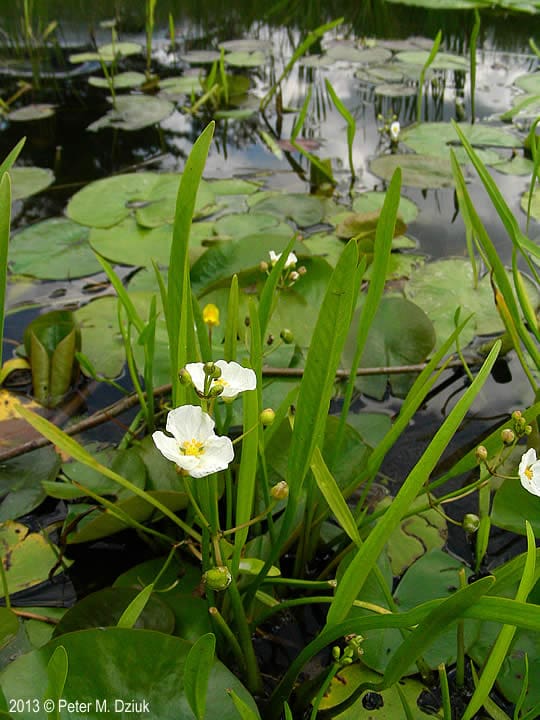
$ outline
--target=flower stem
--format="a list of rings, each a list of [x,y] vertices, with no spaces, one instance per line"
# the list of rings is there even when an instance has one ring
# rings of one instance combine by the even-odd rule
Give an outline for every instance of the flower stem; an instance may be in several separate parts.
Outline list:
[[[257,693],[261,691],[262,687],[262,681],[252,642],[251,635],[249,627],[242,602],[234,576],[228,589],[228,596],[230,599],[233,612],[235,619],[239,642],[245,659],[246,671],[246,684],[251,693]]]
[[[247,673],[246,661],[241,648],[235,635],[222,616],[217,607],[213,606],[209,608],[210,616],[225,639],[228,649],[230,649],[243,673]]]

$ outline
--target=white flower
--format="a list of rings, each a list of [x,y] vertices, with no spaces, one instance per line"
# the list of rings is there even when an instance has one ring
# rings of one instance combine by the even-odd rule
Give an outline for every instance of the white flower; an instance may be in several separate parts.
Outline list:
[[[393,121],[390,126],[389,131],[390,138],[392,142],[398,142],[400,133],[400,123],[397,121]]]
[[[294,252],[289,252],[284,268],[288,269],[295,266],[298,261],[297,257]],[[281,257],[282,253],[276,254],[272,249],[269,254],[271,265],[274,266]]]
[[[227,362],[223,360],[218,360],[215,364],[221,371],[221,376],[217,379],[212,379],[210,390],[216,387],[222,387],[222,392],[219,397],[231,399],[235,398],[239,393],[248,390],[252,390],[256,388],[256,376],[254,371],[243,367],[235,362]],[[197,391],[203,395],[205,384],[206,376],[203,363],[188,363],[185,368],[189,374]]]
[[[520,480],[523,487],[529,492],[537,496],[540,496],[540,460],[537,460],[536,450],[531,448],[522,456],[518,470]]]
[[[169,412],[167,417],[166,430],[174,437],[170,437],[161,431],[154,432],[152,436],[155,444],[160,452],[168,459],[175,463],[181,469],[194,478],[201,478],[221,470],[226,469],[234,457],[234,451],[232,443],[228,437],[214,435],[214,420],[198,406],[186,405],[177,408]]]

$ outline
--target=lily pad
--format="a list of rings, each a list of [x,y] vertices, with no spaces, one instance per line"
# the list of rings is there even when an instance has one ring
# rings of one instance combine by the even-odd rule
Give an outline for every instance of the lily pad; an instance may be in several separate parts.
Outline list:
[[[532,160],[521,155],[517,155],[509,159],[498,162],[492,164],[492,167],[501,173],[509,175],[530,176],[533,170],[534,164]]]
[[[167,95],[177,96],[175,95],[190,95],[193,93],[197,94],[201,92],[201,81],[198,74],[190,74],[177,77],[172,77],[160,80],[159,88]]]
[[[188,63],[193,64],[211,64],[220,60],[220,53],[216,51],[210,50],[195,50],[181,55],[181,59]]]
[[[229,236],[230,238],[237,239],[250,235],[270,230],[273,234],[280,224],[279,220],[275,215],[258,213],[253,212],[244,214],[234,214],[226,215],[218,219],[215,223],[215,231],[221,238]],[[285,234],[290,236],[291,232],[290,226],[285,226],[286,230]]]
[[[449,161],[428,155],[412,154],[393,154],[380,156],[370,162],[370,172],[389,182],[398,166],[402,171],[402,185],[425,189],[434,189],[453,186],[453,177]]]
[[[260,186],[258,183],[240,178],[225,178],[227,179],[211,180],[207,182],[210,188],[215,195],[250,195],[260,190]]]
[[[417,680],[406,678],[399,681],[399,692],[395,685],[381,692],[366,691],[346,710],[335,716],[339,720],[385,720],[389,718],[396,720],[405,720],[402,696],[406,700],[410,713],[407,720],[424,720],[433,719],[433,714],[423,711],[419,705],[418,700],[427,688]],[[362,684],[367,682],[378,683],[383,678],[360,662],[345,667],[339,671],[339,678],[333,678],[329,687],[319,706],[321,710],[330,709],[345,700]]]
[[[82,63],[99,61],[112,62],[117,58],[126,57],[141,53],[143,48],[140,44],[131,42],[119,42],[112,44],[108,44],[98,47],[96,52],[75,53],[69,56],[70,63]]]
[[[430,68],[434,70],[459,70],[468,71],[469,67],[469,63],[468,59],[462,56],[442,52],[438,52]],[[421,69],[428,60],[429,54],[429,50],[412,50],[400,52],[396,55],[396,61],[405,64],[417,66]]]
[[[9,251],[9,261],[13,272],[24,275],[31,275],[40,279],[70,279],[88,276],[101,271],[101,267],[88,243],[89,229],[66,218],[52,218],[27,227],[14,235],[11,241]]]
[[[384,297],[381,301],[368,336],[368,340],[362,358],[361,367],[372,367],[414,364],[425,360],[435,345],[435,333],[433,325],[423,310],[412,302],[400,297]],[[383,399],[389,382],[394,394],[401,397],[405,396],[415,378],[409,374],[359,377],[355,385],[363,392],[378,399]],[[360,310],[356,310],[344,351],[344,365],[350,368],[356,348],[356,335]],[[396,317],[400,317],[400,322],[396,323]]]
[[[112,78],[114,88],[118,90],[121,89],[130,89],[140,87],[146,80],[146,76],[142,73],[131,71],[128,71],[116,74]],[[88,80],[89,84],[95,87],[109,89],[109,83],[108,78],[92,76]]]
[[[368,191],[356,196],[352,205],[354,212],[359,213],[364,213],[374,211],[382,208],[386,196],[385,192]],[[408,224],[414,221],[418,214],[418,208],[415,203],[405,197],[401,197],[399,203],[398,210],[398,214],[405,223]]]
[[[124,95],[116,97],[116,106],[112,108],[105,115],[89,125],[87,129],[91,131],[97,131],[109,127],[129,131],[135,131],[161,122],[169,116],[175,109],[173,104],[165,99],[154,96],[144,95]]]
[[[51,185],[55,181],[53,170],[36,167],[25,166],[23,167],[15,167],[11,168],[10,173],[12,184],[12,201],[24,199],[32,195],[39,193]]]
[[[272,48],[272,42],[258,38],[239,38],[226,41],[220,43],[219,47],[224,49],[227,52],[251,52],[258,51],[269,52]]]
[[[418,89],[416,86],[394,82],[381,84],[376,86],[374,91],[376,95],[384,97],[398,98],[399,97],[409,97],[417,95]]]
[[[540,221],[540,188],[536,187],[536,188],[533,192],[531,204],[530,213],[531,217],[536,220]],[[528,189],[521,197],[520,204],[521,208],[526,214],[529,200],[529,194]]]
[[[81,352],[87,356],[96,370],[104,376],[110,378],[118,377],[122,371],[125,360],[125,352],[122,337],[118,329],[117,308],[118,300],[114,297],[99,298],[77,310],[74,314],[79,326],[81,334]]]
[[[166,225],[151,229],[140,227],[133,218],[128,218],[111,228],[93,228],[90,233],[90,244],[94,250],[112,262],[128,265],[139,266],[151,265],[153,260],[162,265],[168,264],[172,239],[172,226]]]
[[[50,448],[42,448],[5,462],[0,467],[0,478],[2,502],[0,506],[0,522],[16,519],[30,512],[40,505],[46,496],[41,482],[54,480],[60,466],[60,460],[57,454]]]
[[[216,119],[245,120],[250,118],[258,112],[258,109],[254,107],[249,107],[245,108],[241,108],[225,110],[219,110],[214,113],[214,118]]]
[[[237,51],[226,54],[224,58],[225,63],[233,67],[260,67],[266,63],[266,57],[265,53],[259,50],[253,51]]]
[[[364,82],[376,85],[382,83],[400,83],[404,81],[405,76],[403,68],[395,67],[392,65],[385,65],[381,66],[372,66],[360,69],[355,72],[355,77]]]
[[[174,222],[178,190],[182,176],[177,173],[167,173],[159,175],[155,183],[149,190],[145,197],[145,201],[135,208],[135,217],[138,223],[146,228],[154,228],[164,224]],[[216,210],[214,193],[210,185],[203,180],[201,180],[197,194],[194,212],[194,218],[200,218]]]
[[[68,217],[78,223],[92,227],[107,228],[117,224],[134,212],[134,207],[139,203],[145,202],[151,190],[158,181],[160,176],[156,173],[147,172],[123,174],[94,181],[73,195],[68,204],[66,210]]]
[[[287,194],[279,193],[274,194],[268,194],[259,201],[257,196],[254,196],[256,202],[252,206],[251,212],[263,213],[269,213],[277,216],[283,219],[291,219],[295,224],[301,228],[312,226],[322,221],[324,216],[324,206],[322,202],[319,198],[313,196],[294,193]]]
[[[67,702],[80,703],[82,699],[98,699],[108,705],[98,705],[96,700],[90,700],[90,706],[81,711],[70,713],[72,720],[97,720],[107,713],[124,714],[128,701],[140,702],[138,715],[142,718],[145,711],[142,703],[147,702],[149,716],[166,720],[191,720],[193,715],[185,695],[184,682],[185,660],[193,644],[181,639],[151,630],[118,628],[84,630],[67,634],[53,640],[43,647],[18,658],[5,669],[0,677],[0,682],[5,698],[17,698],[23,701],[23,711],[17,714],[21,720],[47,720],[47,712],[32,712],[31,698],[45,697],[49,682],[48,663],[57,646],[63,646],[69,659],[69,671],[61,697]],[[227,690],[232,689],[247,704],[255,718],[260,718],[255,702],[236,677],[217,660],[211,666],[206,703],[207,717],[218,717],[222,720],[238,720],[238,714]],[[92,663],[92,673],[88,672],[90,658],[99,658],[99,662]]]
[[[56,110],[56,106],[51,104],[41,103],[36,103],[12,110],[9,114],[9,120],[13,122],[29,122],[44,119],[53,116]]]
[[[514,81],[514,84],[521,89],[528,93],[536,95],[540,95],[540,72],[533,72],[518,76]]]

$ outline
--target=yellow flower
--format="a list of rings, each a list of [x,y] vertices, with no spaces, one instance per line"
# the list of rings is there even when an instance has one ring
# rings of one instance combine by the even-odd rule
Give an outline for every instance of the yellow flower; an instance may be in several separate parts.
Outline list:
[[[214,304],[210,303],[205,306],[202,313],[204,323],[211,327],[215,327],[220,325],[219,312],[219,308]]]

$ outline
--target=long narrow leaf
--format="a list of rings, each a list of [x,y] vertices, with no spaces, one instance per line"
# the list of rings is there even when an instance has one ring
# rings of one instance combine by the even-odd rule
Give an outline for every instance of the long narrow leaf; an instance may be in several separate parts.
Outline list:
[[[23,137],[17,144],[0,165],[0,181],[3,177],[4,173],[9,172],[9,171],[17,159],[26,141],[26,137]]]
[[[197,194],[213,134],[215,125],[213,120],[206,128],[196,141],[186,162],[178,192],[168,275],[168,302],[167,319],[169,340],[173,405],[176,406],[184,403],[187,397],[187,388],[181,385],[178,374],[180,369],[196,355],[195,348],[193,315],[191,301],[189,250],[189,238]]]
[[[185,694],[191,709],[198,720],[204,720],[209,679],[214,660],[215,646],[216,639],[214,633],[206,633],[197,640],[190,650],[185,660],[183,681]]]
[[[5,302],[5,296],[7,280],[7,262],[10,230],[11,208],[11,184],[9,174],[4,174],[0,182],[0,367],[2,363],[3,337]]]
[[[357,553],[346,570],[338,587],[327,617],[327,627],[341,622],[346,616],[392,532],[397,528],[402,517],[418,494],[422,486],[433,470],[440,456],[457,430],[467,411],[489,375],[500,350],[500,341],[493,348],[474,381],[461,398],[434,437],[429,446],[411,472],[386,513],[373,529],[366,541]]]
[[[154,584],[152,583],[143,588],[128,605],[117,622],[117,627],[124,628],[133,628],[138,619],[146,606],[154,589]]]

